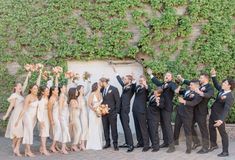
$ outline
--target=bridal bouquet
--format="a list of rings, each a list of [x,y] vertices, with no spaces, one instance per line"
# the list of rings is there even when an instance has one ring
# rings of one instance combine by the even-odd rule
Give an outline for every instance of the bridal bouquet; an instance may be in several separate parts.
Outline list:
[[[57,67],[52,68],[52,72],[55,74],[58,74],[63,72],[63,68],[59,66],[55,66]]]
[[[83,75],[83,81],[88,80],[90,78],[91,74],[87,72],[84,72]]]
[[[27,72],[32,72],[36,71],[36,68],[34,64],[26,64],[24,67]]]
[[[49,71],[44,71],[42,75],[42,78],[45,80],[49,80],[47,79],[51,76],[51,72]]]
[[[36,71],[40,71],[44,66],[43,64],[39,63],[38,62],[35,66]]]
[[[102,104],[96,108],[95,111],[98,117],[103,116],[107,114],[108,114],[110,109],[107,104]]]
[[[67,71],[66,73],[65,71],[65,78],[68,79],[73,79],[75,77],[75,73],[71,71]]]

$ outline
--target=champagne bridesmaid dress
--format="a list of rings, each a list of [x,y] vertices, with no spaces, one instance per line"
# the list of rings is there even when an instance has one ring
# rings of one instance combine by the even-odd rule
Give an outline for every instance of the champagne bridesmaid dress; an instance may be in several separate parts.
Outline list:
[[[81,111],[80,116],[82,129],[81,140],[87,140],[88,132],[88,117],[87,106],[85,97],[81,97],[80,99],[78,96],[77,102],[78,100],[79,108],[81,108]]]
[[[42,98],[39,102],[37,114],[38,121],[41,123],[44,123],[44,127],[42,128],[40,128],[40,132],[39,136],[42,137],[49,137],[49,133],[50,125],[48,113],[48,100],[44,98]]]
[[[15,105],[8,122],[7,128],[5,133],[5,137],[8,138],[12,139],[16,137],[17,138],[22,138],[24,133],[23,130],[23,126],[22,119],[20,119],[20,120],[17,127],[15,127],[15,122],[16,124],[17,119],[23,108],[24,97],[20,95],[16,94],[18,93],[13,93],[8,99],[9,102],[14,99],[15,99]]]
[[[60,143],[62,139],[61,135],[62,137],[61,131],[61,127],[59,119],[59,106],[58,101],[55,101],[55,102],[52,109],[52,113],[54,124],[52,127],[52,139],[55,141],[59,141]]]
[[[35,101],[30,103],[28,109],[25,113],[23,119],[24,130],[23,141],[22,143],[24,144],[28,144],[32,145],[33,143],[33,131],[36,124],[37,118],[37,110],[39,101],[37,100]]]
[[[64,102],[64,107],[63,105],[60,115],[61,132],[62,134],[62,141],[60,142],[65,143],[72,141],[71,140],[69,130],[69,110],[67,102],[67,97],[64,95],[60,95],[65,99]]]

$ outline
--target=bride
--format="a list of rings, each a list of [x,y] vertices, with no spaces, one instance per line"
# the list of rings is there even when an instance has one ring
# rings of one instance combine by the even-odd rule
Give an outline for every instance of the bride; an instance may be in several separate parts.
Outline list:
[[[102,100],[102,96],[100,91],[100,87],[97,82],[92,85],[92,90],[90,95],[88,99],[89,113],[89,123],[88,136],[86,149],[101,150],[103,145],[103,130],[102,121],[102,117],[97,115],[95,111],[96,107],[97,107],[101,104]]]

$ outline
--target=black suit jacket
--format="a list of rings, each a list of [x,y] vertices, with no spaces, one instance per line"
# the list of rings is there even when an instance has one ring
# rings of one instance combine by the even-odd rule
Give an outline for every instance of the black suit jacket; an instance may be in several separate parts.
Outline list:
[[[107,104],[110,109],[109,112],[111,114],[115,114],[119,113],[120,109],[120,98],[119,93],[117,88],[111,85],[110,85],[106,95],[103,96],[103,100],[102,104]],[[104,89],[102,89],[101,92],[103,94]]]
[[[208,83],[209,84],[204,85],[199,88],[204,94],[202,101],[196,106],[195,105],[195,110],[198,110],[200,114],[208,114],[208,104],[209,100],[213,97],[214,93],[214,90],[212,86]],[[188,80],[184,80],[183,83],[189,85],[190,83],[190,81]]]
[[[121,101],[120,104],[120,110],[126,110],[130,111],[130,103],[131,99],[133,96],[135,91],[136,85],[136,83],[132,83],[131,85],[126,85],[126,87],[122,80],[120,76],[119,75],[116,77],[119,83],[122,87],[122,92],[120,100]]]
[[[193,118],[194,107],[198,105],[202,100],[202,97],[198,94],[195,92],[191,91],[186,95],[184,96],[184,100],[186,100],[186,103],[184,104],[179,104],[178,111],[179,114],[184,117],[189,118]],[[184,95],[186,91],[185,89],[184,91],[180,91],[179,95],[180,94],[183,94]]]
[[[165,101],[165,105],[164,109],[170,112],[174,111],[173,110],[173,100],[175,92],[175,91],[177,88],[176,84],[172,81],[165,83],[161,82],[155,77],[154,77],[151,79],[154,84],[159,87],[162,87],[163,91],[163,93],[162,93],[166,99]]]
[[[234,102],[234,95],[230,92],[225,94],[219,95],[220,92],[223,92],[222,88],[218,83],[216,77],[212,77],[212,80],[215,87],[219,92],[214,103],[213,104],[211,108],[211,118],[214,120],[220,120],[225,121],[225,120],[228,115],[230,108],[233,106]]]
[[[143,88],[139,85],[137,85],[135,89],[135,97],[132,109],[133,112],[146,113],[147,101],[149,93],[151,90],[151,89],[148,85],[148,89],[147,90],[144,86]]]

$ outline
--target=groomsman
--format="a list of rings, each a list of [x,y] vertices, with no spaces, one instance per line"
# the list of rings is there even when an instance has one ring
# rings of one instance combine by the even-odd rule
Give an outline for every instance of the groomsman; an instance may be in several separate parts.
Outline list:
[[[195,129],[194,130],[195,123],[197,123],[199,127],[201,133],[202,139],[202,147],[197,153],[203,154],[208,152],[209,144],[209,133],[207,125],[208,104],[208,103],[211,97],[213,97],[214,93],[214,89],[213,88],[209,83],[210,76],[208,74],[204,73],[202,73],[199,78],[200,83],[200,87],[195,92],[200,95],[203,99],[202,100],[194,109],[194,118],[192,128],[192,132],[194,143],[194,145],[192,149],[196,149],[200,144],[200,142],[197,136]],[[180,75],[178,75],[178,79],[179,79],[185,84],[189,85],[191,81],[183,79]]]
[[[148,68],[147,72],[150,76],[152,81],[156,86],[161,87],[162,87],[163,91],[163,95],[167,98],[165,102],[165,106],[164,108],[160,110],[161,118],[161,126],[163,134],[163,138],[164,142],[160,147],[161,148],[165,147],[169,147],[167,151],[167,153],[171,153],[175,151],[175,147],[173,137],[173,132],[171,122],[171,114],[173,110],[173,100],[175,91],[176,93],[178,92],[176,84],[171,80],[173,80],[173,76],[172,73],[168,72],[165,74],[164,78],[164,82],[160,82],[157,78],[152,75],[152,70]]]
[[[160,120],[160,109],[165,107],[165,98],[162,94],[163,91],[162,88],[157,88],[154,92],[153,91],[149,97],[148,102],[147,113],[147,117],[148,129],[150,138],[152,145],[152,152],[156,152],[159,151],[159,136],[158,131]]]
[[[111,126],[111,131],[114,149],[115,151],[119,150],[118,145],[118,141],[117,122],[117,113],[119,113],[120,109],[120,98],[119,93],[117,88],[109,84],[109,79],[102,77],[104,78],[100,78],[100,84],[102,88],[101,92],[102,92],[103,97],[103,101],[102,104],[107,104],[110,109],[109,112],[109,114],[102,116],[102,120],[104,131],[104,135],[106,143],[104,147],[103,148],[105,149],[110,147],[110,128]]]
[[[146,77],[142,75],[139,80],[139,85],[136,86],[135,91],[135,97],[132,110],[133,111],[133,115],[136,133],[138,144],[137,142],[136,148],[143,147],[142,151],[145,152],[149,150],[149,136],[147,126],[147,117],[146,113],[147,101],[150,90],[151,90],[146,81]]]
[[[228,115],[229,111],[233,105],[234,103],[234,99],[235,99],[233,94],[232,91],[235,87],[235,80],[231,79],[226,79],[222,81],[222,86],[219,85],[216,78],[216,72],[213,68],[211,72],[212,76],[212,80],[215,88],[219,91],[215,101],[212,106],[211,109],[211,114],[209,119],[209,123],[210,143],[210,151],[212,151],[218,148],[218,146],[216,142],[217,138],[216,128],[217,128],[221,136],[222,140],[222,153],[218,154],[219,157],[224,157],[229,155],[228,148],[229,144],[228,140],[228,136],[225,129],[225,122],[226,118]]]
[[[125,139],[125,143],[119,147],[125,148],[126,147],[128,148],[127,152],[131,152],[134,150],[132,133],[130,128],[129,123],[130,102],[134,94],[135,90],[136,84],[131,75],[127,75],[122,79],[118,73],[117,73],[115,68],[113,67],[114,72],[118,75],[116,77],[119,83],[122,87],[122,92],[120,100],[120,120],[124,131]]]
[[[190,90],[185,90],[178,92],[184,97],[179,97],[179,101],[180,103],[178,107],[177,112],[175,124],[175,128],[182,125],[183,123],[183,126],[186,138],[186,144],[187,148],[186,152],[187,154],[191,153],[192,145],[192,125],[193,121],[194,107],[200,103],[202,99],[202,98],[196,91],[199,87],[199,81],[197,80],[193,80],[191,81],[190,82]]]

